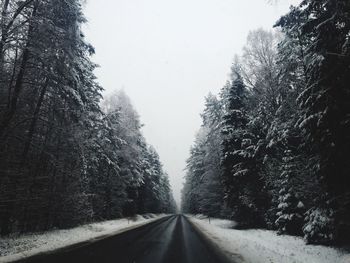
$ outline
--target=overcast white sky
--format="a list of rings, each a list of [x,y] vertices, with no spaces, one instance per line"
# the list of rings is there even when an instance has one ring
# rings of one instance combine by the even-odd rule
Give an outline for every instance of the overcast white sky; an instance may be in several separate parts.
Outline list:
[[[143,132],[148,142],[156,148],[166,171],[169,175],[175,198],[179,202],[183,181],[185,162],[189,155],[189,150],[195,135],[201,124],[200,114],[204,106],[204,97],[210,92],[217,93],[227,80],[232,60],[235,54],[240,54],[249,31],[261,27],[269,29],[280,16],[288,11],[290,4],[296,4],[301,0],[281,0],[276,4],[270,4],[268,0],[87,0],[86,15],[89,21],[84,31],[88,40],[97,48],[94,60],[102,67],[95,71],[100,83],[108,92],[123,88],[130,97],[144,124]]]

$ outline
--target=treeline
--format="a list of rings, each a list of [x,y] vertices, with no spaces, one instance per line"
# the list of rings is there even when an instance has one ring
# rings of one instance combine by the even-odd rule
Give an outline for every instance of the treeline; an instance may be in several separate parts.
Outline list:
[[[326,244],[348,242],[350,235],[350,28],[350,2],[346,0],[305,0],[298,7],[294,7],[275,24],[279,31],[265,31],[261,29],[251,32],[248,37],[242,56],[236,58],[233,64],[231,78],[218,96],[210,95],[206,98],[206,106],[202,115],[203,123],[192,148],[187,164],[186,181],[182,198],[182,209],[188,213],[201,213],[211,216],[221,216],[236,220],[240,228],[265,228],[278,230],[281,234],[302,235],[308,243],[321,243]]]
[[[82,10],[82,0],[2,0],[0,8],[0,149],[0,233],[4,235],[14,232],[38,231],[54,228],[64,228],[95,220],[109,219],[141,213],[152,212],[157,213],[174,211],[175,207],[167,176],[163,170],[157,154],[153,148],[147,145],[140,131],[141,125],[137,114],[123,92],[116,93],[102,102],[102,89],[97,82],[93,72],[97,66],[89,60],[95,49],[85,41],[81,28],[85,20]]]

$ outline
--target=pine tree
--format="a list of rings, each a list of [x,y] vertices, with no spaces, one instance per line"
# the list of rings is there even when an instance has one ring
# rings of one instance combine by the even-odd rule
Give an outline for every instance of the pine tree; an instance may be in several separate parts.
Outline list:
[[[283,159],[283,165],[282,169],[281,180],[279,180],[281,187],[278,200],[279,201],[278,208],[276,224],[278,228],[278,232],[281,234],[302,235],[302,228],[304,221],[304,215],[303,217],[305,207],[303,203],[299,198],[299,196],[293,188],[293,180],[295,180],[296,172],[298,171],[295,166],[295,161],[292,153],[290,150],[285,152]]]
[[[90,61],[95,49],[85,39],[81,30],[82,24],[86,21],[82,11],[82,0],[45,0],[5,1],[0,4],[0,86],[0,233],[37,231],[54,228],[67,228],[93,220],[110,219],[122,216],[128,212],[137,213],[136,206],[138,191],[143,179],[141,163],[143,158],[142,153],[146,145],[141,133],[141,125],[137,116],[126,96],[120,95],[116,103],[111,105],[111,109],[103,111],[100,105],[102,88],[97,82],[93,71],[97,66]],[[165,174],[159,182],[162,193],[162,202],[172,202],[172,196]]]
[[[202,190],[201,186],[204,172],[205,172],[204,161],[205,152],[204,148],[205,140],[205,134],[203,130],[200,130],[197,135],[195,142],[190,151],[190,156],[187,160],[185,183],[184,187],[182,191],[182,210],[186,213],[200,214],[202,211],[200,204],[200,195]]]
[[[324,236],[325,240],[321,238],[308,238],[312,242],[328,242],[332,239],[346,239],[350,228],[348,223],[350,218],[349,191],[346,186],[347,179],[350,169],[348,159],[350,146],[349,141],[349,89],[348,85],[349,79],[349,45],[348,34],[350,27],[349,13],[350,7],[348,1],[315,1],[311,0],[302,2],[298,11],[299,17],[309,17],[300,24],[302,37],[306,40],[306,77],[307,85],[298,98],[302,112],[299,124],[304,131],[307,145],[311,148],[312,154],[318,161],[315,165],[314,172],[321,181],[324,187],[324,193],[312,209],[311,214],[318,209],[330,212],[322,213],[333,217],[327,222],[335,222],[335,232],[330,235],[319,235],[319,237]],[[287,28],[295,25],[295,19],[290,19],[296,12],[291,12],[284,19],[283,27]],[[306,229],[310,229],[310,220]]]
[[[225,193],[225,197],[227,204],[233,211],[232,217],[239,223],[240,227],[245,227],[258,226],[263,224],[263,220],[261,219],[258,211],[256,193],[257,187],[260,183],[258,178],[254,174],[254,164],[251,159],[252,155],[251,148],[251,136],[247,129],[247,125],[249,121],[246,111],[247,109],[247,91],[244,85],[243,80],[238,72],[236,78],[233,82],[228,94],[226,109],[223,119],[223,125],[222,132],[224,137],[223,142],[222,167],[224,184],[226,188]]]
[[[199,202],[202,213],[213,217],[218,215],[222,216],[226,216],[223,207],[223,186],[221,180],[221,168],[220,164],[221,154],[221,147],[222,140],[221,131],[222,117],[223,113],[221,101],[215,96],[210,93],[205,99],[205,108],[202,117],[203,122],[202,127],[204,131],[206,139],[205,144],[203,145],[205,153],[203,160],[204,170],[202,177],[200,196],[200,200]]]

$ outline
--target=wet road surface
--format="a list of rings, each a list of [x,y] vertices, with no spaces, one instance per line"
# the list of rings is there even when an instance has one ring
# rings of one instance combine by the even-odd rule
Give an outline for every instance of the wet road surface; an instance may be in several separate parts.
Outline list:
[[[219,252],[213,249],[209,244],[188,221],[183,215],[173,215],[148,224],[93,243],[86,243],[64,250],[52,254],[36,256],[20,262],[33,263],[67,263],[74,262],[78,263],[82,262],[87,263],[156,263],[160,262],[169,263],[198,263],[220,263],[224,261]]]

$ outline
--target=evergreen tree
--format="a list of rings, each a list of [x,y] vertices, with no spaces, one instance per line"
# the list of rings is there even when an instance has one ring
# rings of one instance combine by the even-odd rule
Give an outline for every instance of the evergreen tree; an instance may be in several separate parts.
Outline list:
[[[197,135],[195,142],[190,151],[190,156],[187,161],[186,174],[185,178],[186,180],[184,187],[182,191],[182,209],[185,213],[189,213],[198,214],[203,212],[199,203],[200,198],[200,194],[202,190],[201,187],[203,176],[205,171],[203,159],[205,155],[204,145],[205,141],[205,134],[203,130],[200,130]]]
[[[279,200],[276,224],[278,228],[278,232],[282,234],[302,235],[302,228],[304,221],[304,215],[303,217],[305,207],[303,203],[299,198],[299,196],[293,188],[293,182],[295,175],[294,173],[298,171],[295,166],[295,162],[293,159],[291,151],[286,151],[286,152],[283,158],[283,164],[281,178],[280,182],[281,186],[281,190],[279,191],[279,195],[278,202]]]
[[[227,204],[233,211],[232,217],[239,223],[240,227],[249,227],[262,225],[263,221],[260,217],[257,205],[256,191],[259,184],[261,185],[258,178],[254,175],[254,165],[251,161],[252,154],[251,149],[251,135],[247,129],[247,125],[249,121],[247,114],[247,91],[244,85],[243,80],[238,72],[235,80],[233,80],[232,85],[228,94],[226,111],[223,117],[223,125],[222,132],[224,137],[223,142],[222,164],[224,185],[225,185],[225,197]]]
[[[201,208],[202,213],[213,217],[218,215],[222,216],[226,216],[223,207],[223,186],[221,180],[221,168],[220,164],[221,154],[221,148],[220,146],[222,142],[221,129],[223,111],[221,101],[215,96],[210,94],[206,97],[205,108],[202,117],[203,122],[202,127],[206,135],[206,140],[204,146],[205,155],[203,159],[204,170],[202,183],[201,184],[200,199],[199,203]]]
[[[147,147],[140,131],[141,127],[137,114],[126,97],[121,94],[115,104],[111,103],[110,109],[103,111],[100,104],[102,88],[98,84],[93,72],[96,66],[90,59],[94,52],[93,47],[85,41],[81,28],[85,21],[80,0],[45,0],[5,1],[0,4],[0,86],[0,231],[3,235],[15,232],[39,231],[54,228],[66,228],[94,220],[110,219],[138,212],[136,203],[140,185],[143,181],[142,170],[142,151]],[[164,177],[159,183],[164,197],[160,205],[174,208],[169,182]]]
[[[311,227],[315,220],[307,222],[306,232],[309,242],[328,242],[334,239],[342,240],[349,235],[349,191],[346,186],[347,179],[350,168],[346,156],[349,156],[349,102],[349,89],[348,85],[349,79],[349,45],[348,34],[350,26],[349,13],[350,7],[348,1],[302,1],[298,13],[299,17],[307,17],[308,19],[300,24],[301,33],[306,42],[307,54],[305,63],[306,67],[306,87],[301,93],[298,99],[302,112],[298,125],[303,129],[307,144],[311,149],[312,154],[317,161],[314,166],[314,172],[323,185],[325,194],[320,196],[312,211],[329,211],[321,214],[332,216],[327,222],[335,222],[335,231],[330,235],[315,234],[315,239],[308,233],[321,231],[316,222],[315,227]],[[282,27],[287,29],[295,26],[295,19],[291,19],[295,12],[291,12],[282,19]],[[322,229],[330,229],[329,226]]]

